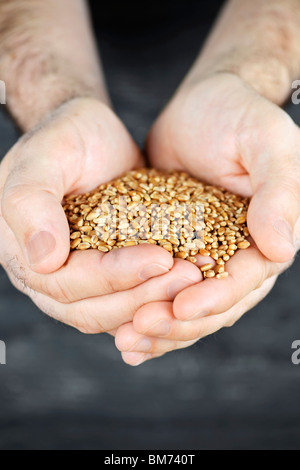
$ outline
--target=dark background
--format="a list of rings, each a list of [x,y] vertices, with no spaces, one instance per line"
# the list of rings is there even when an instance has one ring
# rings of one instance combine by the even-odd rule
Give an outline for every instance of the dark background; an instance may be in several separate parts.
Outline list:
[[[0,270],[0,338],[7,343],[7,365],[0,368],[0,449],[165,449],[210,449],[299,448],[300,430],[300,368],[291,363],[291,343],[300,337],[299,306],[300,259],[281,278],[270,296],[235,325],[203,340],[189,349],[175,352],[137,368],[131,368],[123,364],[111,338],[104,336],[85,336],[43,315],[30,301],[11,286],[4,272]],[[149,8],[140,12],[137,6],[145,3],[111,1],[103,14],[94,17],[110,90],[117,112],[141,145],[147,130],[190,66],[210,26],[220,2],[163,2],[153,2]],[[0,111],[0,156],[4,154],[17,139],[18,133],[2,107]],[[300,107],[289,105],[287,110],[300,125]]]

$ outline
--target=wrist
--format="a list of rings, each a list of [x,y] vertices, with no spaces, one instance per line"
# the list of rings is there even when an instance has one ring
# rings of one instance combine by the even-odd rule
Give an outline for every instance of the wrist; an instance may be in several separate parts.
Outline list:
[[[28,131],[44,120],[46,116],[63,103],[75,97],[82,97],[95,98],[109,105],[105,83],[92,32],[85,0],[71,0],[44,2],[37,0],[25,0],[21,3],[17,0],[2,0],[0,7],[0,40],[1,44],[0,65],[0,80],[4,81],[6,86],[6,99],[9,110],[23,131]]]
[[[275,57],[267,57],[256,55],[249,55],[249,57],[242,57],[237,53],[231,53],[215,61],[208,61],[199,59],[196,66],[190,72],[182,84],[183,88],[188,87],[210,76],[217,75],[221,73],[230,74],[236,76],[262,96],[278,105],[282,105],[291,93],[291,86],[294,79],[293,72],[289,69],[287,65]]]
[[[225,72],[235,74],[259,93],[266,98],[277,104],[282,104],[287,98],[291,92],[292,81],[299,77],[300,69],[300,63],[298,50],[300,38],[299,28],[300,14],[298,0],[272,0],[268,1],[256,0],[229,0],[222,11],[212,32],[205,44],[187,79],[197,81],[201,77],[216,73]]]
[[[0,61],[1,80],[5,81],[6,87],[6,101],[8,109],[22,131],[26,132],[37,126],[41,122],[52,112],[64,103],[76,98],[91,98],[102,102],[109,106],[111,105],[104,85],[98,77],[88,73],[83,78],[72,72],[72,70],[66,70],[58,64],[45,64],[38,56],[33,58],[27,57],[24,63],[22,58],[17,57],[12,61],[10,57],[2,57]]]

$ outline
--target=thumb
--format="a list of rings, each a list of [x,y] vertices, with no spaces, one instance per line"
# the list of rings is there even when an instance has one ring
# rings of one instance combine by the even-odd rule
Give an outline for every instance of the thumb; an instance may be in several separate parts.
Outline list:
[[[63,196],[62,185],[57,183],[60,174],[56,170],[56,178],[53,178],[52,170],[44,164],[35,162],[31,165],[27,159],[26,167],[21,165],[15,168],[8,177],[4,186],[1,204],[1,211],[4,219],[12,231],[19,244],[26,261],[33,271],[44,274],[54,272],[62,266],[68,257],[70,248],[68,223],[61,203]]]
[[[281,263],[291,261],[296,252],[297,235],[295,228],[300,216],[300,177],[295,172],[291,177],[291,172],[283,160],[281,168],[273,162],[272,167],[268,173],[267,180],[262,183],[254,190],[254,194],[249,207],[247,221],[250,232],[261,252],[272,261]]]

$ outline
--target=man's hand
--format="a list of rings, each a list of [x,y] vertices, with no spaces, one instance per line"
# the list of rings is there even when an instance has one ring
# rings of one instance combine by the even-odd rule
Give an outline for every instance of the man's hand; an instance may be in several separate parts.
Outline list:
[[[119,329],[116,339],[118,347],[125,353],[143,335],[151,336],[152,348],[147,350],[150,358],[176,348],[186,347],[198,339],[214,332],[224,326],[230,326],[243,314],[261,300],[270,291],[278,275],[290,265],[300,244],[300,132],[298,128],[284,111],[258,94],[234,74],[216,74],[182,89],[162,114],[149,134],[148,149],[152,165],[156,167],[183,169],[201,179],[224,187],[233,192],[252,197],[248,213],[248,225],[252,239],[252,247],[245,251],[239,251],[225,266],[230,276],[225,280],[207,279],[202,283],[183,290],[175,299],[174,303],[162,302],[142,307],[136,314],[132,325],[126,325]],[[154,328],[159,322],[163,322],[165,334]]]
[[[288,116],[278,106],[289,96],[292,80],[299,78],[300,66],[298,58],[300,9],[298,0],[228,0],[200,54],[175,96],[154,125],[148,137],[148,152],[153,166],[185,170],[201,179],[252,198],[247,222],[253,239],[251,249],[236,254],[226,267],[230,275],[226,280],[208,279],[203,283],[184,290],[175,299],[174,303],[167,302],[155,303],[142,307],[135,316],[133,323],[122,326],[117,332],[116,343],[126,362],[143,361],[174,349],[185,347],[225,326],[231,326],[239,317],[262,299],[271,289],[279,273],[289,266],[300,244],[300,161],[299,153],[300,143],[299,130]],[[141,347],[146,334],[148,338],[147,353]]]
[[[69,228],[61,203],[64,195],[72,193],[83,193],[141,164],[141,157],[138,149],[120,121],[106,105],[91,99],[76,99],[60,107],[42,125],[23,137],[10,151],[0,165],[0,187],[1,207],[0,224],[1,236],[0,259],[14,285],[29,296],[43,311],[57,319],[88,333],[113,332],[117,327],[132,320],[137,309],[148,302],[173,298],[179,290],[174,284],[183,276],[188,286],[202,279],[196,267],[186,262],[177,263],[173,268],[173,260],[169,253],[160,247],[143,245],[115,250],[106,254],[93,250],[86,252],[73,252],[68,259],[70,249]]]
[[[131,321],[136,310],[149,302],[173,299],[180,289],[201,280],[201,274],[196,267],[182,260],[174,262],[170,254],[160,247],[148,246],[128,247],[105,254],[94,251],[69,253],[69,229],[61,203],[65,194],[85,192],[143,163],[138,149],[119,120],[109,108],[110,100],[107,94],[104,77],[93,37],[86,0],[54,0],[47,2],[40,0],[2,0],[0,4],[0,38],[1,42],[0,75],[7,85],[7,101],[9,110],[23,131],[28,132],[7,155],[0,167],[0,191],[1,205],[0,228],[2,237],[0,260],[15,285],[30,296],[41,309],[50,315],[85,332],[94,333],[107,331],[113,334],[119,326]]]

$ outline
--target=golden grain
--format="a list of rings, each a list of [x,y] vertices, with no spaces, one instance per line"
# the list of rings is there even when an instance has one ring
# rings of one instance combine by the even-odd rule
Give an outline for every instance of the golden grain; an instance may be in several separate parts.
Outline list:
[[[240,241],[237,245],[238,248],[241,249],[247,249],[250,245],[250,243],[249,242],[245,240],[246,241]]]
[[[229,274],[228,272],[221,272],[216,275],[217,279],[224,279],[228,278]]]
[[[206,264],[200,267],[201,271],[203,272],[211,270],[213,267],[213,265],[208,263],[209,264]]]
[[[230,193],[226,190],[202,183],[182,172],[172,172],[149,169],[141,169],[136,171],[132,171],[109,183],[101,185],[93,191],[81,196],[73,195],[64,198],[64,208],[70,227],[70,244],[72,250],[96,249],[105,253],[121,247],[147,243],[161,246],[176,258],[197,262],[197,254],[214,259],[216,263],[215,267],[209,262],[200,268],[205,278],[225,279],[228,275],[225,271],[224,265],[235,253],[239,249],[247,249],[251,244],[245,239],[250,235],[246,224],[249,199]]]

